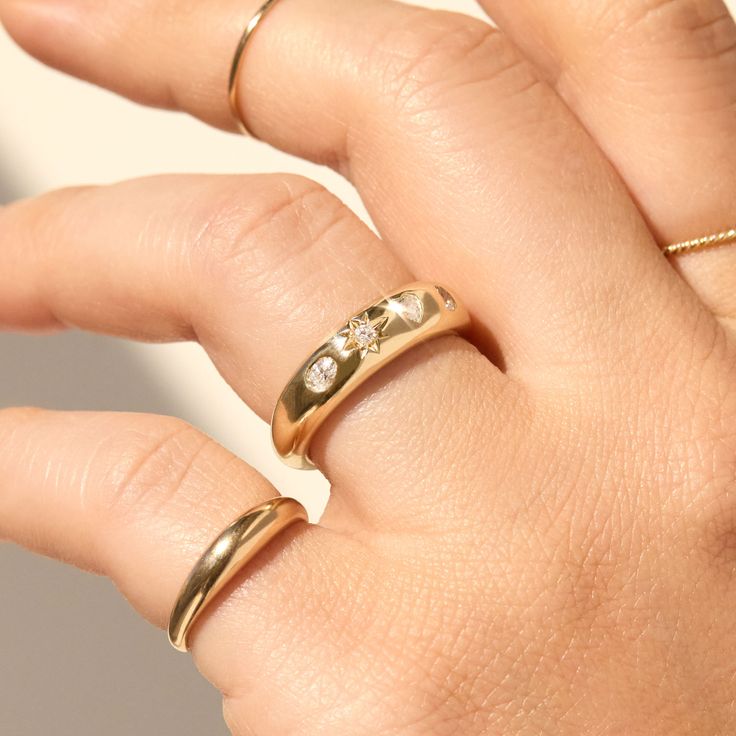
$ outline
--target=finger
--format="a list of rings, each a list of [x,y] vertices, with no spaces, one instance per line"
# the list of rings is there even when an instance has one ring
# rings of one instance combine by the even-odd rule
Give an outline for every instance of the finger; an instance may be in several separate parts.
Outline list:
[[[589,2],[526,0],[510,4],[499,0],[482,0],[482,5],[537,63],[593,134],[624,177],[663,245],[722,231],[736,224],[733,178],[736,159],[736,26],[723,0],[596,0]],[[736,320],[736,251],[732,247],[677,259],[676,266],[711,308],[718,314]]]
[[[257,135],[291,152],[338,166],[355,181],[382,233],[417,277],[436,279],[439,272],[459,290],[487,335],[495,335],[510,371],[531,380],[555,363],[570,371],[572,353],[578,370],[599,374],[600,361],[619,360],[644,313],[667,314],[675,278],[661,258],[626,191],[571,112],[506,40],[487,25],[459,15],[432,12],[383,0],[337,3],[332,0],[279,2],[263,22],[247,52],[240,91],[241,113]],[[213,8],[205,4],[150,3],[142,10],[118,3],[3,0],[3,17],[14,36],[41,58],[74,73],[153,104],[176,106],[226,127],[233,125],[224,91],[233,48],[257,2],[228,1]],[[644,277],[650,286],[645,292],[637,286]],[[65,44],[51,43],[63,31]],[[622,339],[609,339],[614,330]]]
[[[8,409],[0,411],[0,537],[110,577],[141,614],[163,628],[179,590],[194,563],[221,529],[253,506],[279,494],[264,478],[213,442],[179,420],[144,415],[51,413],[38,410]],[[248,647],[238,648],[237,667],[219,652],[226,641],[232,649],[234,628],[272,646],[279,646],[275,631],[292,632],[293,623],[288,612],[301,602],[330,599],[349,559],[356,571],[361,568],[352,543],[326,529],[300,524],[278,537],[247,570],[237,591],[215,600],[190,633],[200,666],[219,687],[227,691],[251,689],[265,697],[265,683],[260,680],[263,665]],[[324,624],[303,609],[298,624],[304,634]],[[295,646],[292,674],[298,672],[301,651]]]
[[[0,277],[0,323],[22,328],[64,324],[147,340],[199,339],[229,383],[264,419],[268,419],[283,388],[306,356],[358,309],[414,280],[389,250],[337,200],[310,181],[285,176],[211,177],[158,177],[109,187],[65,191],[11,206],[0,212],[0,250],[5,254]],[[333,482],[335,493],[360,519],[384,520],[387,526],[402,525],[407,517],[433,524],[432,501],[447,491],[434,482],[430,471],[438,459],[426,456],[435,441],[438,416],[450,432],[445,449],[460,460],[471,450],[466,441],[480,424],[492,432],[495,419],[514,410],[509,402],[477,402],[478,392],[511,398],[507,379],[466,341],[450,336],[410,352],[344,405],[318,436],[311,453]],[[356,458],[386,456],[391,448],[392,462],[356,462]],[[416,501],[397,508],[397,498]],[[349,524],[349,508],[340,523]]]

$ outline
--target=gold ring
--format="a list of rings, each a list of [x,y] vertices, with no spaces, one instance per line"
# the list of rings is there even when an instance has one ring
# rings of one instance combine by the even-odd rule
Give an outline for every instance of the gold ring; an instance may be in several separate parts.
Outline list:
[[[470,325],[469,313],[444,287],[422,283],[414,283],[403,288],[358,312],[330,337],[306,360],[286,386],[276,406],[272,420],[272,436],[275,449],[285,463],[293,467],[304,469],[314,468],[308,453],[313,436],[329,415],[354,390],[384,366],[419,343],[441,335],[462,331]]]
[[[663,253],[668,256],[697,252],[730,244],[736,243],[736,227],[728,230],[687,241],[668,245],[663,249]]]
[[[227,527],[213,542],[195,565],[183,586],[171,613],[168,630],[169,640],[173,647],[182,652],[187,651],[187,636],[190,630],[207,606],[237,573],[276,537],[294,523],[308,520],[307,512],[299,502],[291,498],[279,497],[255,507]]]
[[[252,17],[240,39],[232,62],[228,85],[228,98],[232,114],[239,129],[243,134],[256,138],[247,127],[240,112],[238,101],[239,79],[245,51],[249,42],[262,21],[279,0],[267,0]]]

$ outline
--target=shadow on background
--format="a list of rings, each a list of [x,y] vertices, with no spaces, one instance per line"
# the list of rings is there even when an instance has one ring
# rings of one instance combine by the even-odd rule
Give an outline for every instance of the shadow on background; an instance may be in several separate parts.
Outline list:
[[[164,635],[138,618],[109,582],[28,553],[7,543],[0,548],[0,583],[3,593],[0,609],[0,734],[11,736],[36,736],[45,732],[59,736],[129,736],[133,734],[226,734],[217,693],[202,681],[187,658],[170,649]],[[0,333],[0,406],[32,405],[55,409],[122,410],[177,414],[176,402],[161,383],[136,362],[123,341],[74,332],[41,337]],[[0,174],[0,203],[22,196]]]
[[[48,336],[31,336],[12,334],[0,334],[0,406],[31,405],[52,409],[135,411],[168,414],[177,414],[177,403],[158,379],[143,368],[131,353],[124,341],[80,332],[72,331]]]
[[[16,189],[12,187],[7,177],[2,177],[0,174],[0,205],[8,203],[16,199],[20,196]]]

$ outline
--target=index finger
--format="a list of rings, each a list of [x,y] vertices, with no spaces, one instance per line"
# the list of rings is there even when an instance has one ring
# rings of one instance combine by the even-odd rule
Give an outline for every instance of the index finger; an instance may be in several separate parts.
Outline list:
[[[240,111],[249,127],[261,138],[289,152],[340,168],[356,185],[381,233],[418,280],[449,282],[460,294],[480,327],[474,341],[518,376],[541,376],[551,364],[569,371],[571,353],[588,374],[600,375],[599,360],[607,363],[631,354],[642,313],[672,315],[673,330],[683,319],[672,310],[672,289],[683,288],[660,255],[625,188],[581,125],[513,44],[488,24],[461,14],[432,11],[387,0],[279,0],[249,43],[240,80]],[[221,127],[234,128],[227,95],[228,73],[237,41],[260,0],[190,3],[180,0],[142,4],[37,0],[3,0],[2,15],[13,35],[40,57],[71,72],[151,104],[185,109]],[[644,278],[649,287],[646,293],[638,286]]]

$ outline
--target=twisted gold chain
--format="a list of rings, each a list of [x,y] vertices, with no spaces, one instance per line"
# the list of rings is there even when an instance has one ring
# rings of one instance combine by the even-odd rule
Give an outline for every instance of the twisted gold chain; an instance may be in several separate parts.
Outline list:
[[[663,249],[663,253],[668,256],[690,253],[717,247],[728,244],[736,243],[736,227],[722,232],[691,240],[673,244],[667,246]]]

